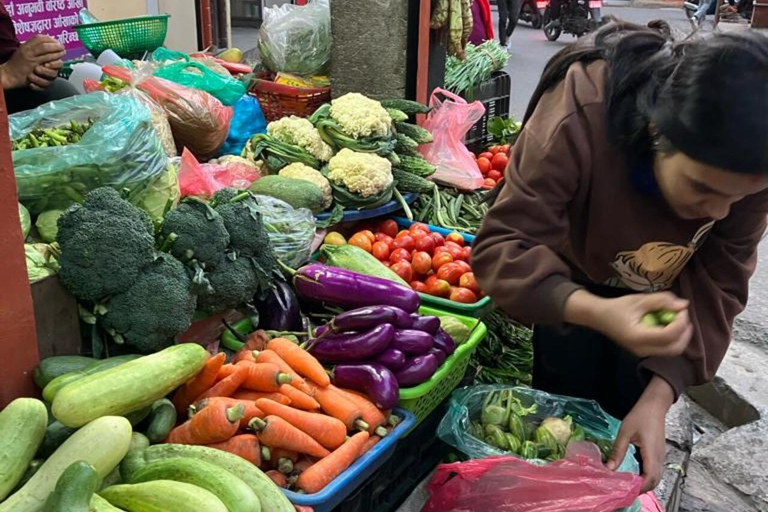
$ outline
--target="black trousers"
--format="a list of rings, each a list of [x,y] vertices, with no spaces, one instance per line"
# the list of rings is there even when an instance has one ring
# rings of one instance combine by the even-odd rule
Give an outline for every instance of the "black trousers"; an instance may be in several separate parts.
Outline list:
[[[499,20],[499,40],[502,45],[506,45],[508,38],[511,36],[517,25],[522,5],[522,0],[498,0]]]
[[[41,91],[34,91],[28,88],[15,89],[4,91],[7,109],[9,114],[11,114],[35,108],[45,103],[56,100],[80,94],[70,82],[60,78],[56,78],[50,86]]]

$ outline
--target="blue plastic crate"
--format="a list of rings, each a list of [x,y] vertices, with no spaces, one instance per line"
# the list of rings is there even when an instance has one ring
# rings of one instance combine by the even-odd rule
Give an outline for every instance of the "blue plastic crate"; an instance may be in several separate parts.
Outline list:
[[[407,410],[396,408],[392,413],[403,419],[392,431],[320,492],[312,494],[301,494],[286,490],[282,490],[291,502],[296,505],[312,507],[315,512],[330,512],[349,496],[387,461],[394,454],[397,443],[416,423],[416,417]]]
[[[431,231],[439,233],[445,236],[456,231],[430,224],[427,225]],[[398,223],[398,227],[409,228],[414,222],[407,219],[403,217],[394,217],[394,220]],[[470,234],[462,232],[459,232],[463,237],[466,243],[470,245],[475,241],[475,235]]]
[[[401,210],[401,206],[399,202],[393,199],[387,203],[377,208],[360,210],[348,210],[344,212],[344,216],[342,222],[348,222],[369,219],[384,216],[395,212]],[[404,201],[409,204],[413,203],[418,198],[418,194],[412,193],[403,194]],[[326,212],[315,215],[316,220],[326,220],[331,214]]]

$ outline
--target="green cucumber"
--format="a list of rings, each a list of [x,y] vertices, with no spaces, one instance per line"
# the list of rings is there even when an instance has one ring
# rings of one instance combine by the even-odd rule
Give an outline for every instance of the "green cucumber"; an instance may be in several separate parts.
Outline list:
[[[39,365],[35,370],[33,376],[34,381],[39,388],[42,389],[55,378],[61,375],[72,372],[85,370],[99,361],[91,357],[79,356],[52,356],[42,360]]]
[[[146,430],[146,435],[150,442],[154,444],[163,442],[167,438],[177,421],[177,412],[173,403],[166,397],[155,402],[151,407],[151,412],[149,418],[149,424]]]
[[[406,113],[401,110],[392,108],[387,108],[386,110],[393,122],[403,122],[407,121],[409,117]]]
[[[189,458],[176,458],[156,461],[143,467],[135,473],[130,483],[140,483],[159,480],[171,480],[195,485],[213,493],[221,500],[230,512],[260,512],[261,508],[259,499],[251,488],[237,476],[211,463]]]
[[[44,438],[36,454],[37,457],[45,459],[54,453],[56,449],[70,437],[72,436],[77,429],[63,425],[60,421],[55,420],[48,425],[45,434]]]
[[[397,133],[401,133],[409,137],[419,144],[425,144],[433,142],[433,136],[431,132],[417,125],[408,123],[396,122],[395,126]]]
[[[305,208],[309,209],[316,214],[325,210],[325,199],[322,190],[316,185],[308,181],[283,177],[281,176],[273,175],[271,176],[265,176],[254,182],[249,188],[251,192],[257,195],[266,195],[283,201],[295,208]]]
[[[90,512],[90,505],[91,499],[100,484],[100,478],[96,470],[88,463],[81,461],[72,463],[62,474],[57,481],[54,491],[48,496],[42,512]]]
[[[345,269],[362,274],[374,277],[385,279],[400,284],[410,286],[393,271],[383,265],[374,256],[362,249],[354,245],[347,244],[343,245],[332,245],[326,244],[320,247],[320,251],[324,258],[327,265]]]
[[[400,192],[409,193],[430,194],[434,192],[435,185],[434,183],[412,173],[396,168],[392,168],[393,177],[396,182],[396,187]]]
[[[89,375],[100,372],[139,358],[139,355],[124,355],[105,359],[100,361],[84,370],[64,374],[55,378],[47,384],[43,391],[43,398],[48,402],[52,402],[59,391],[65,386]]]
[[[131,512],[228,512],[226,506],[212,492],[190,484],[166,480],[159,480],[136,484],[112,486],[100,492],[100,495],[113,505]]]
[[[421,103],[415,101],[403,99],[387,99],[379,101],[385,109],[396,109],[410,115],[421,114],[426,114],[430,112],[430,107]]]
[[[45,435],[48,417],[45,405],[39,400],[28,398],[20,398],[13,401],[0,412],[0,501],[5,499],[21,480],[27,470]]]
[[[21,479],[16,486],[13,491],[14,493],[26,484],[42,466],[45,460],[36,458],[32,460],[26,470]]]
[[[90,512],[123,512],[122,510],[112,505],[106,500],[97,494],[93,494],[90,504]]]

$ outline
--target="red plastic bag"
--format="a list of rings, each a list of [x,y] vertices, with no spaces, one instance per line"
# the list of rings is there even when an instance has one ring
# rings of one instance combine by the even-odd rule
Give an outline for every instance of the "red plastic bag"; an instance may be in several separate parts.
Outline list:
[[[428,488],[431,497],[421,512],[610,512],[633,505],[639,494],[642,484],[642,478],[635,474],[610,471],[601,462],[597,447],[589,443],[576,443],[569,446],[566,458],[543,466],[534,465],[514,457],[495,457],[439,466]]]
[[[432,109],[422,127],[433,133],[434,141],[420,147],[421,154],[438,169],[430,178],[438,183],[464,190],[473,190],[481,188],[483,184],[483,177],[475,160],[463,142],[467,132],[485,115],[485,107],[478,101],[468,104],[463,98],[438,87],[431,95],[430,105]],[[441,101],[441,95],[447,99]]]
[[[644,494],[640,497],[640,501],[642,506],[642,512],[665,512],[664,508],[655,495],[652,490],[649,492]]]
[[[260,173],[248,165],[235,163],[224,165],[216,163],[200,164],[193,154],[185,148],[182,154],[178,177],[181,197],[196,196],[209,197],[219,190],[229,187],[240,189],[248,188],[252,183],[261,177]]]

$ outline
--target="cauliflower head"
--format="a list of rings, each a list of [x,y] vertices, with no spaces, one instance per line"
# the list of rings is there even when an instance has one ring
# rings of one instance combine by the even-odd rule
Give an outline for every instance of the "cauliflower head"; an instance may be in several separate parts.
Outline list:
[[[348,93],[332,101],[330,111],[330,115],[341,127],[346,134],[354,138],[371,137],[384,137],[390,133],[392,120],[385,108],[377,101],[358,93]]]
[[[335,155],[329,162],[328,179],[337,185],[344,185],[348,190],[365,198],[378,194],[389,187],[393,181],[393,176],[391,170],[391,163],[386,159],[371,153],[358,153],[345,148]]]
[[[295,116],[290,116],[279,119],[268,124],[267,131],[269,135],[282,142],[300,147],[312,155],[318,160],[325,162],[329,161],[333,154],[333,150],[321,137],[317,130],[309,120]]]
[[[332,188],[329,180],[318,171],[300,162],[295,162],[285,167],[279,171],[278,175],[282,177],[307,181],[313,183],[322,191],[324,199],[323,205],[325,209],[329,208],[333,201]]]

